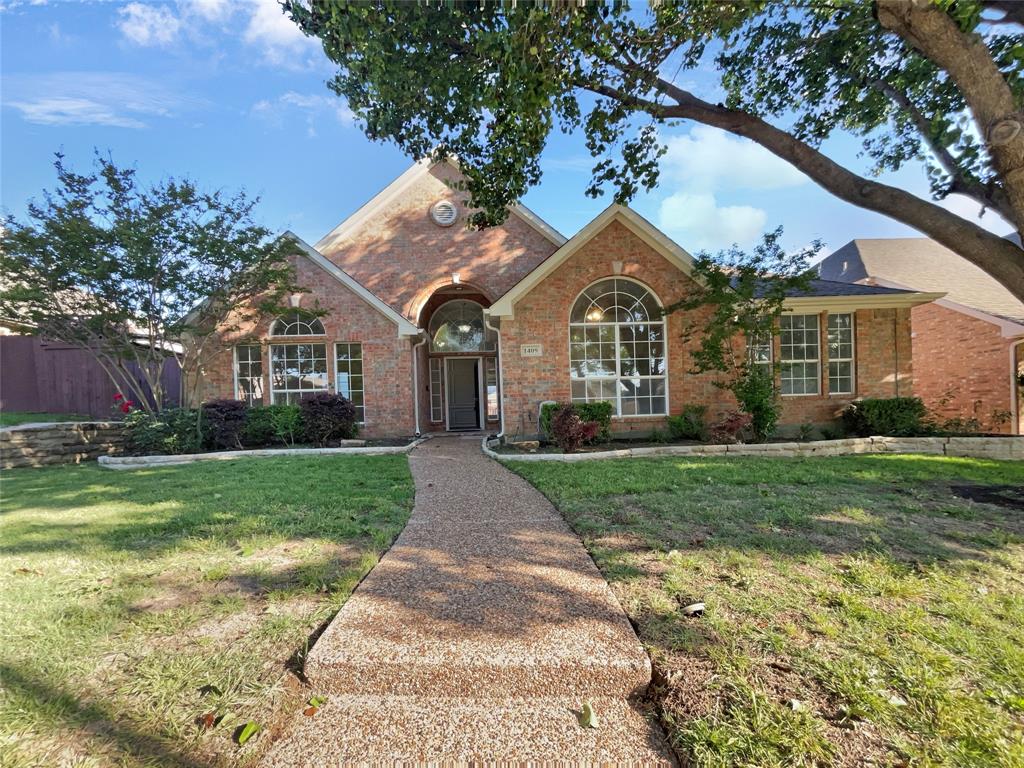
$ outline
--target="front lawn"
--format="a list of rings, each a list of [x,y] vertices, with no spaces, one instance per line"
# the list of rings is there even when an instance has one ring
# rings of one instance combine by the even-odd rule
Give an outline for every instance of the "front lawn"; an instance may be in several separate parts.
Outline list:
[[[44,423],[74,421],[97,421],[89,417],[75,414],[55,413],[8,411],[0,411],[0,427],[7,427],[30,423]]]
[[[695,766],[896,765],[1024,766],[1024,463],[893,455],[797,459],[703,458],[509,464],[550,497],[580,534],[649,648],[656,668],[655,694],[675,749]],[[697,601],[707,604],[703,617],[686,617],[682,608]]]
[[[264,732],[241,748],[231,741],[235,729],[252,719],[268,729],[312,695],[294,677],[311,634],[329,620],[402,528],[412,508],[413,487],[405,456],[250,459],[123,472],[100,469],[95,465],[5,471],[0,494],[0,765],[165,766],[239,765],[251,762],[269,739]],[[209,712],[225,718],[213,728],[202,729],[195,719]]]

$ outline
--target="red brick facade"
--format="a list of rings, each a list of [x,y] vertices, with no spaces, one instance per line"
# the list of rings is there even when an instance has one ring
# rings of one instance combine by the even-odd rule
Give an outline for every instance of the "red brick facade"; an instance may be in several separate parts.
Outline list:
[[[450,227],[439,226],[430,216],[430,208],[440,200],[458,201],[460,196],[445,183],[458,177],[449,165],[431,167],[384,204],[355,215],[359,224],[341,228],[319,243],[321,253],[419,328],[426,329],[432,313],[448,299],[469,299],[489,308],[557,250],[557,236],[517,215],[510,215],[505,224],[479,233],[467,230],[461,221]],[[536,433],[538,407],[542,401],[570,399],[569,312],[576,297],[594,281],[620,274],[646,284],[664,305],[679,301],[696,287],[683,271],[619,220],[613,220],[517,301],[513,317],[500,317],[504,422],[507,435]],[[318,303],[327,313],[322,319],[326,335],[314,338],[288,337],[287,341],[326,343],[330,389],[335,383],[334,343],[355,341],[362,345],[366,421],[363,433],[371,437],[410,435],[417,429],[413,400],[419,402],[419,431],[445,429],[444,421],[431,420],[430,358],[440,356],[414,336],[399,334],[401,316],[372,305],[311,257],[297,256],[298,283],[308,290],[300,304],[306,308]],[[852,395],[828,395],[826,313],[821,313],[821,395],[783,398],[783,425],[826,424],[854,397],[909,394],[913,388],[909,309],[862,309],[855,312],[856,392]],[[668,412],[677,414],[685,403],[705,404],[711,418],[735,407],[731,395],[714,385],[715,374],[691,374],[690,346],[698,342],[684,338],[685,328],[699,326],[700,317],[676,312],[666,318]],[[234,344],[259,342],[262,346],[265,402],[270,403],[269,350],[269,321],[224,336],[224,350],[206,368],[201,397],[234,397]],[[664,426],[664,415],[616,418],[615,431],[645,433]],[[541,356],[522,356],[523,344],[542,344]],[[487,421],[487,429],[497,431],[497,422]],[[494,353],[480,353],[484,361]]]
[[[565,401],[570,398],[568,326],[570,309],[575,298],[592,283],[615,275],[616,262],[621,262],[621,275],[638,280],[651,289],[665,306],[680,300],[696,288],[694,282],[621,223],[611,223],[517,303],[514,317],[502,319],[503,378],[507,433],[528,435],[536,431],[538,407],[545,400]],[[875,309],[855,311],[856,391],[853,395],[828,395],[828,365],[825,332],[827,315],[821,312],[821,396],[783,396],[782,426],[794,427],[803,423],[826,424],[835,420],[835,413],[856,397],[909,395],[912,387],[912,370],[909,309]],[[668,407],[671,414],[679,413],[684,404],[704,404],[711,419],[736,406],[731,394],[714,385],[716,374],[691,374],[690,350],[697,341],[683,338],[686,327],[699,327],[700,316],[678,312],[667,316],[666,338],[668,347]],[[612,428],[618,432],[645,432],[665,426],[664,417],[640,416],[616,419]],[[523,357],[520,353],[522,344],[543,344],[543,357]],[[775,338],[775,359],[779,354],[779,339]]]
[[[919,373],[914,391],[934,413],[945,419],[977,420],[986,431],[1011,433],[1013,429],[1012,418],[1015,393],[1011,383],[1011,372],[1017,367],[1010,353],[1022,340],[1003,337],[999,326],[957,310],[934,303],[916,307],[912,311],[914,368]]]

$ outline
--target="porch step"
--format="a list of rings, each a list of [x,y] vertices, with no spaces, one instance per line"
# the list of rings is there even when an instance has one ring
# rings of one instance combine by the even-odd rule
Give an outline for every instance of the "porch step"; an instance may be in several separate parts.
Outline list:
[[[261,764],[267,768],[320,768],[331,765],[435,765],[444,764],[531,765],[548,764],[571,765],[672,766],[664,741],[647,712],[621,699],[597,698],[590,701],[597,715],[597,728],[582,727],[577,716],[583,702],[567,698],[445,698],[414,696],[383,696],[334,695],[311,718],[298,714],[286,728],[287,734],[264,755]]]

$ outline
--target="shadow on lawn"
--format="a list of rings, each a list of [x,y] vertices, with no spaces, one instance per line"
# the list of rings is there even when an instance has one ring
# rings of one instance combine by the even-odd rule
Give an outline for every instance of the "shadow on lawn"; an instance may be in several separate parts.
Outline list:
[[[59,689],[39,680],[31,679],[15,668],[5,664],[0,664],[0,677],[10,697],[23,697],[46,707],[48,712],[55,713],[54,731],[66,728],[84,730],[116,746],[124,755],[130,755],[144,762],[177,768],[208,768],[211,763],[196,760],[171,744],[127,723],[113,711],[96,702],[84,702],[76,695]]]

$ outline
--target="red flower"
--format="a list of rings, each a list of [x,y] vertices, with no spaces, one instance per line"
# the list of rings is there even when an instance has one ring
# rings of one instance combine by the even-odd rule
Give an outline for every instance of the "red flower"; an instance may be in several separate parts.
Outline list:
[[[113,398],[115,402],[119,402],[125,399],[123,395],[120,393],[116,393]]]
[[[132,404],[132,401],[125,400],[120,407],[121,411],[126,414],[130,412]]]

